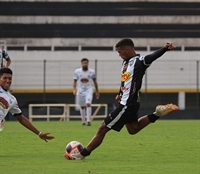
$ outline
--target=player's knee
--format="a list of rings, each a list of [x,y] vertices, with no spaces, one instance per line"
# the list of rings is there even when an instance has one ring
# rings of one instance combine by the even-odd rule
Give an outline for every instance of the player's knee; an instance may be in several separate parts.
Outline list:
[[[128,130],[128,132],[130,135],[134,135],[139,131],[135,130]]]
[[[134,135],[134,134],[138,133],[138,128],[137,124],[126,124],[126,126],[127,130],[130,135]]]
[[[107,125],[103,122],[99,128],[98,130],[98,134],[106,134],[110,129],[106,126]]]
[[[128,133],[131,135],[133,135],[137,133],[138,131],[137,126],[129,126],[128,128],[127,126]]]

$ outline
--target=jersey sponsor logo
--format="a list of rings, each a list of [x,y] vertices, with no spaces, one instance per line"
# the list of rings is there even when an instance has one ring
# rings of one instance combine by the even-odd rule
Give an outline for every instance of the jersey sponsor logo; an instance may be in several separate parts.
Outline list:
[[[130,88],[122,87],[121,86],[121,91],[125,92],[126,91]]]
[[[128,81],[131,75],[130,72],[126,72],[122,74],[121,77],[121,81],[123,82]]]
[[[4,109],[8,109],[9,105],[7,101],[2,97],[0,97],[0,106]]]
[[[88,83],[89,80],[85,78],[81,78],[83,79],[79,80],[83,83]]]

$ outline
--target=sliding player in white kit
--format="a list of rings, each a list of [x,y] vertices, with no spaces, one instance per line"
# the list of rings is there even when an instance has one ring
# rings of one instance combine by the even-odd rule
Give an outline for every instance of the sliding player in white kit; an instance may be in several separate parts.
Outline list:
[[[87,58],[83,58],[81,61],[81,63],[82,67],[75,70],[73,80],[74,78],[73,87],[73,93],[77,98],[77,103],[80,107],[80,111],[82,123],[82,125],[86,125],[85,121],[85,117],[87,114],[87,125],[90,126],[91,124],[91,114],[92,112],[91,105],[93,97],[93,86],[95,86],[96,92],[96,98],[98,99],[100,95],[99,94],[98,89],[98,85],[96,79],[96,75],[95,70],[88,68],[88,65],[89,61]],[[77,89],[78,87],[78,91]]]
[[[8,91],[11,85],[12,81],[12,77],[13,73],[11,69],[7,68],[3,68],[1,69],[0,70],[0,123],[5,118],[9,111],[16,119],[17,119],[19,123],[37,135],[43,140],[46,141],[54,139],[54,136],[50,136],[49,134],[51,133],[43,133],[38,130],[23,114],[21,110],[18,105],[17,99]]]

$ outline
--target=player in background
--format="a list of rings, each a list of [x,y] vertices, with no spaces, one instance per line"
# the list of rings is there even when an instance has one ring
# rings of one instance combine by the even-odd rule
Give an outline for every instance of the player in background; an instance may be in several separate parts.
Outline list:
[[[74,78],[73,85],[73,94],[75,95],[77,102],[77,103],[80,107],[80,113],[82,121],[82,125],[86,125],[85,120],[86,122],[85,116],[87,116],[87,125],[90,126],[91,124],[91,116],[92,110],[91,105],[93,98],[93,86],[95,87],[96,91],[96,98],[98,99],[100,95],[98,89],[98,85],[96,79],[96,75],[95,70],[88,68],[89,61],[87,58],[83,58],[81,61],[81,68],[77,68],[74,72],[73,80]]]
[[[37,135],[42,139],[46,141],[53,139],[54,137],[49,135],[49,133],[43,133],[39,131],[36,127],[34,127],[32,123],[23,115],[21,110],[18,105],[17,100],[12,94],[8,92],[12,82],[12,70],[8,68],[3,68],[1,69],[0,70],[0,121],[2,121],[6,116],[9,111],[24,127],[25,127]]]
[[[140,101],[139,92],[141,88],[143,76],[146,70],[151,64],[155,60],[160,57],[167,51],[174,49],[176,47],[171,43],[167,43],[162,47],[153,53],[145,56],[141,56],[135,52],[133,40],[126,38],[121,40],[116,44],[116,48],[119,54],[123,61],[121,72],[121,83],[119,93],[116,97],[115,100],[119,103],[115,110],[110,113],[104,120],[100,126],[95,136],[91,140],[87,146],[78,154],[66,155],[64,156],[68,159],[84,159],[85,157],[90,155],[92,151],[96,149],[102,143],[105,136],[111,129],[119,132],[125,125],[129,134],[133,135],[137,133],[151,123],[153,123],[158,119],[163,116],[174,111],[178,110],[178,108],[175,104],[159,105],[157,106],[154,113],[143,116],[138,119],[138,111],[140,107]]]
[[[10,56],[9,56],[7,51],[5,49],[1,49],[0,47],[0,56],[1,68],[8,68],[10,66],[11,62]],[[0,131],[2,131],[4,127],[5,121],[5,119],[1,121],[0,124]],[[6,61],[5,66],[4,63],[4,58]]]
[[[8,68],[10,66],[11,62],[10,56],[8,54],[7,50],[3,49],[0,48],[0,54],[1,68]],[[7,60],[6,61],[5,65],[4,66],[3,59]]]

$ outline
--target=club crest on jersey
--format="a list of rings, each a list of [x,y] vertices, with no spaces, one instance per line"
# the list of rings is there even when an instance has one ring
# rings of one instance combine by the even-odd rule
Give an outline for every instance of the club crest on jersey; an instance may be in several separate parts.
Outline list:
[[[8,103],[3,97],[0,97],[0,106],[4,109],[8,109],[9,104]]]
[[[131,75],[129,72],[124,72],[121,76],[121,81],[123,82],[128,81]]]
[[[82,78],[80,81],[83,83],[88,83],[89,80],[86,78]]]

